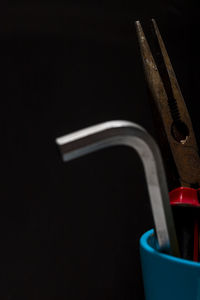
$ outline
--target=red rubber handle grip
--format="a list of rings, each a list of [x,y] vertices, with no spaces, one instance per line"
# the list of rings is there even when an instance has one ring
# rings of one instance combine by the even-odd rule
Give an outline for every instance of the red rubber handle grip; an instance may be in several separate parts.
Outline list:
[[[173,190],[169,193],[170,199],[170,204],[173,206],[185,206],[196,207],[200,207],[200,201],[199,203],[200,196],[200,189],[196,189],[185,187],[180,187]],[[194,236],[193,255],[193,260],[197,262],[199,259],[199,223],[197,219],[195,219],[194,222]]]
[[[185,187],[180,187],[173,190],[169,193],[170,199],[170,204],[174,206],[175,205],[182,205],[187,206],[200,207],[199,197],[198,194],[200,194],[200,189],[196,189]]]

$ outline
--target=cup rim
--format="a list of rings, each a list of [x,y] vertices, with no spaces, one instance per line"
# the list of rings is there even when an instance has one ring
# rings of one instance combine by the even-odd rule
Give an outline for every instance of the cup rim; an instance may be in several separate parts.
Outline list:
[[[181,258],[175,257],[171,255],[163,253],[160,252],[151,245],[149,244],[149,240],[151,236],[154,236],[155,239],[155,234],[154,229],[150,229],[152,230],[149,230],[142,235],[140,239],[140,247],[146,252],[147,252],[152,255],[155,256],[159,257],[164,260],[181,264],[188,266],[192,266],[196,268],[196,267],[200,268],[200,263],[188,260]]]

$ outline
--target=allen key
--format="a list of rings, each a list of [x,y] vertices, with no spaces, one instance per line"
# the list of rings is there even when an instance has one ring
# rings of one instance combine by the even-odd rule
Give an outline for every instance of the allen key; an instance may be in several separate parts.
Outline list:
[[[92,126],[70,134],[57,138],[56,142],[60,149],[64,161],[69,161],[98,150],[112,146],[125,145],[135,149],[143,163],[147,184],[148,190],[150,197],[150,201],[158,244],[159,250],[174,256],[180,257],[180,255],[175,228],[169,200],[168,191],[164,169],[159,149],[152,137],[140,126],[131,122],[118,120],[116,121],[111,121]]]

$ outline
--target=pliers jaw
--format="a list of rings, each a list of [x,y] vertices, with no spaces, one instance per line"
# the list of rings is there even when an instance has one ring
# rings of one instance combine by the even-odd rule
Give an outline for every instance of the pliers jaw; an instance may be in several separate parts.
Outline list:
[[[156,23],[153,18],[151,21],[151,34],[147,40],[142,27],[139,21],[136,22],[136,27],[146,79],[151,97],[151,102],[154,112],[154,119],[160,135],[158,141],[163,155],[167,161],[167,174],[169,185],[170,187],[174,188],[178,186],[195,187],[200,185],[200,161],[198,149],[190,117],[181,92],[178,82],[163,41]],[[176,174],[173,177],[169,174]]]

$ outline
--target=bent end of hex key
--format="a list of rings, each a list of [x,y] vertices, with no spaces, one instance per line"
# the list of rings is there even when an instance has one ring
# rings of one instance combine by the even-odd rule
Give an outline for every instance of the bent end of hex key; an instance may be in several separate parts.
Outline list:
[[[168,190],[161,156],[157,145],[150,135],[141,127],[131,122],[117,120],[119,121],[111,121],[92,126],[56,139],[56,142],[60,149],[64,161],[68,161],[90,153],[98,150],[112,146],[123,145],[129,146],[136,150],[143,163],[145,173],[146,177],[152,211],[157,239],[160,251],[179,257],[180,255],[173,218],[169,201]]]

